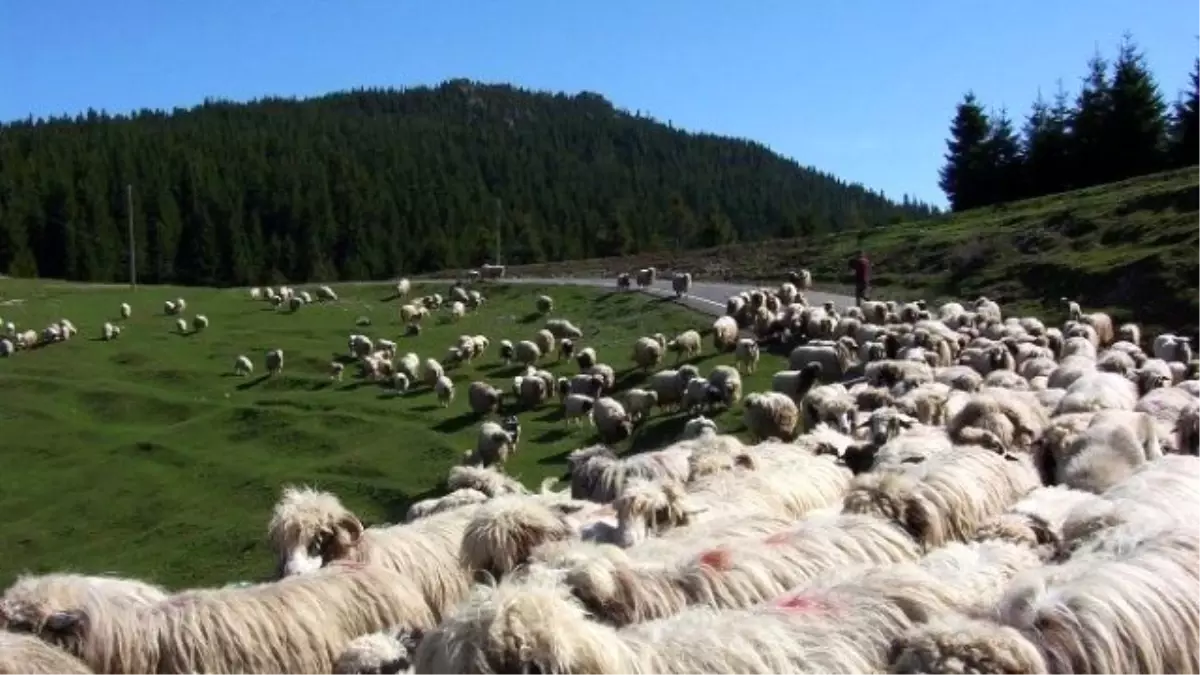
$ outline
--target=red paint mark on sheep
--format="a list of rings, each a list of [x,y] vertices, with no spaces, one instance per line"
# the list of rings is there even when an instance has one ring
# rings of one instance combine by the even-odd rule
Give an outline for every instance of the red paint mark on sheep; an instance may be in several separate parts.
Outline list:
[[[781,598],[774,603],[776,607],[788,612],[803,613],[826,613],[830,608],[826,602],[812,596],[798,595]]]
[[[700,564],[722,572],[731,570],[733,566],[732,553],[728,549],[718,548],[706,552],[701,554],[698,559]]]
[[[793,538],[793,533],[789,531],[782,531],[773,534],[764,539],[764,542],[769,545],[779,545],[788,543]]]

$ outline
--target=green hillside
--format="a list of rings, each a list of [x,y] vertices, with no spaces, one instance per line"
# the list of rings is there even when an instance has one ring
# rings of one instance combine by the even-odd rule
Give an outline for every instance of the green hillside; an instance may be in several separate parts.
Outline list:
[[[1086,307],[1107,309],[1120,319],[1135,319],[1151,326],[1195,332],[1198,320],[1200,223],[1197,167],[1193,167],[1070,192],[962,212],[954,215],[864,230],[861,243],[873,261],[877,295],[889,298],[963,298],[984,294],[1023,309],[1056,317],[1065,311],[1058,299],[1065,296],[1077,299]],[[513,267],[509,274],[532,276],[591,276],[653,265],[663,269],[683,269],[702,277],[777,282],[788,269],[811,268],[818,287],[834,291],[849,283],[846,262],[861,242],[856,234],[843,233],[680,252]]]
[[[519,368],[502,366],[497,341],[529,339],[543,322],[533,314],[535,296],[544,292],[556,299],[554,316],[572,319],[586,334],[582,341],[616,370],[620,389],[641,381],[630,360],[632,342],[641,335],[708,329],[713,319],[643,295],[561,287],[483,287],[488,303],[455,324],[440,310],[427,319],[421,337],[405,338],[390,288],[377,285],[336,285],[340,301],[280,312],[238,290],[167,287],[127,288],[0,280],[0,318],[35,330],[68,317],[82,331],[74,339],[0,358],[0,452],[5,468],[0,474],[0,536],[8,543],[0,567],[0,588],[21,571],[119,572],[179,587],[263,578],[274,569],[263,539],[272,507],[284,483],[301,482],[332,490],[369,524],[399,521],[412,501],[434,494],[448,471],[474,443],[480,420],[468,411],[466,388],[479,378],[508,391]],[[348,334],[359,333],[396,340],[399,352],[441,358],[461,334],[486,334],[492,348],[474,363],[449,371],[458,393],[449,408],[439,407],[429,387],[419,386],[399,397],[382,385],[360,381],[351,364],[341,383],[330,381],[329,362],[346,354]],[[507,470],[535,489],[543,477],[563,475],[565,453],[596,441],[589,425],[566,426],[556,402],[530,410],[509,409],[521,419],[523,443]],[[678,437],[686,416],[659,412],[617,448],[621,450],[656,448]],[[204,332],[181,336],[162,308],[165,299],[186,298],[186,315],[206,314],[211,324]],[[134,312],[117,341],[99,340],[102,323],[117,320],[120,302],[130,302]],[[764,390],[783,359],[766,354],[761,368],[744,382],[748,390]],[[265,351],[283,348],[286,362],[282,376],[263,379]],[[705,374],[717,363],[732,363],[732,355],[715,355],[708,341],[697,361]],[[241,353],[253,359],[257,371],[247,379],[232,376],[233,360]],[[716,418],[731,433],[742,428],[739,408]],[[544,367],[561,375],[578,373],[576,364],[545,359]],[[417,291],[446,293],[444,283]],[[372,326],[356,327],[359,316],[370,317]]]

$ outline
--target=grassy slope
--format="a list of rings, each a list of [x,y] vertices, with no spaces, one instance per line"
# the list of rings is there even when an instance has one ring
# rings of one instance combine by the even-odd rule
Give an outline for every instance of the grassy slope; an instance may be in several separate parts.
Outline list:
[[[497,363],[496,340],[528,338],[541,324],[527,316],[535,295],[545,291],[557,299],[556,313],[582,326],[588,343],[622,376],[636,335],[709,327],[712,319],[643,295],[526,286],[485,288],[490,303],[455,326],[431,319],[420,338],[401,338],[395,303],[383,286],[339,287],[339,303],[305,308],[293,316],[250,301],[244,291],[147,287],[138,290],[0,280],[0,317],[34,329],[66,316],[82,330],[76,339],[0,360],[0,419],[5,467],[0,473],[0,533],[8,548],[0,566],[0,586],[24,570],[116,571],[178,587],[259,578],[272,567],[262,537],[282,483],[305,482],[333,490],[369,524],[400,520],[409,503],[434,489],[463,450],[473,446],[477,423],[467,410],[465,384],[478,377],[506,387],[515,371]],[[459,388],[457,400],[444,411],[424,386],[400,399],[348,377],[342,384],[331,383],[325,371],[333,355],[344,353],[348,334],[359,331],[398,340],[400,351],[440,357],[461,333],[490,335],[491,353],[451,374]],[[546,475],[561,475],[565,453],[592,440],[586,426],[568,432],[553,404],[521,415],[525,444],[508,469],[533,487]],[[188,300],[187,316],[204,312],[212,322],[207,332],[186,337],[173,333],[174,319],[162,316],[162,301],[181,295]],[[676,435],[683,421],[676,416],[650,420],[626,446],[655,447]],[[127,299],[135,311],[118,342],[98,341],[99,326]],[[285,375],[256,384],[265,351],[276,346],[285,350]],[[258,371],[247,381],[227,374],[238,353],[250,355]],[[779,363],[765,363],[748,387],[763,389]],[[373,317],[374,326],[356,330],[353,320],[362,314]],[[712,357],[708,342],[703,370],[733,357]],[[729,412],[723,428],[740,429],[739,413]],[[552,369],[573,374],[573,363]],[[624,373],[627,387],[637,376]]]
[[[907,223],[869,231],[862,242],[874,264],[874,282],[880,294],[889,297],[972,297],[981,293],[1015,305],[1014,309],[1058,316],[1064,311],[1058,298],[1073,296],[1090,308],[1108,308],[1121,320],[1139,320],[1151,326],[1195,331],[1198,311],[1198,199],[1197,167],[1193,167],[1092,188],[970,211],[937,220]],[[848,282],[846,262],[859,244],[855,234],[838,234],[807,239],[792,239],[683,252],[513,267],[510,273],[527,276],[589,276],[655,265],[662,269],[685,269],[700,275],[758,281],[779,280],[786,270],[804,266],[813,270],[819,288],[833,290]]]

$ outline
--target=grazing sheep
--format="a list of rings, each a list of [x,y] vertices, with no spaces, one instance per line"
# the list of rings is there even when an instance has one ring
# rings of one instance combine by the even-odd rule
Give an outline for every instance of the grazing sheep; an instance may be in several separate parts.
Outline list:
[[[552,334],[556,340],[563,339],[578,339],[583,337],[583,332],[569,320],[559,318],[548,320],[543,328]]]
[[[455,388],[453,382],[447,376],[443,375],[437,378],[434,385],[434,390],[439,403],[442,407],[446,407],[453,401],[455,394]]]
[[[689,293],[692,285],[692,275],[687,272],[683,272],[674,274],[672,281],[672,288],[677,298],[681,298]]]
[[[760,350],[756,340],[752,338],[743,338],[736,341],[735,350],[735,358],[738,369],[748,373],[754,373],[757,367],[760,357]]]
[[[606,443],[616,443],[624,440],[632,434],[632,421],[622,405],[613,398],[603,397],[596,400],[592,411],[592,415],[599,435],[602,441]]]
[[[796,402],[788,395],[776,392],[754,392],[745,397],[743,420],[752,438],[759,440],[774,438],[791,441],[795,434],[800,415]]]
[[[176,321],[176,327],[177,331],[181,334],[187,334],[189,326],[188,322],[183,318],[178,318]],[[57,333],[50,338],[43,338],[47,341],[51,341],[57,337]]]
[[[475,381],[469,385],[467,394],[469,407],[475,415],[484,415],[498,411],[502,403],[503,393],[498,389],[483,381]]]
[[[595,349],[591,347],[586,347],[576,357],[576,362],[581,373],[589,370],[597,364],[598,358]]]
[[[661,363],[665,345],[661,342],[651,337],[640,337],[635,342],[633,348],[633,360],[636,365],[643,370],[648,371],[658,367]]]
[[[535,304],[537,313],[542,314],[547,314],[553,311],[554,304],[552,298],[546,295],[541,295],[536,298]]]
[[[474,450],[470,452],[466,460],[467,465],[480,465],[486,468],[495,465],[503,466],[511,454],[515,451],[519,435],[519,425],[511,429],[500,423],[485,421],[480,427],[477,437],[476,446]],[[468,485],[480,489],[491,496],[496,496],[474,484]]]
[[[421,363],[420,374],[420,378],[422,382],[431,387],[436,387],[438,383],[445,375],[444,368],[437,360],[431,358],[427,358]]]
[[[681,404],[686,387],[690,381],[699,377],[698,368],[689,364],[676,369],[669,369],[656,372],[648,378],[645,384],[646,388],[655,392],[660,406],[667,408]]]
[[[527,366],[531,366],[537,363],[541,358],[543,351],[535,342],[524,340],[517,343],[514,348],[514,357],[517,362]]]
[[[623,392],[624,406],[635,424],[649,417],[658,403],[657,392],[640,388],[633,388]]]
[[[574,393],[569,393],[563,399],[562,404],[564,420],[569,424],[573,423],[582,419],[591,419],[591,415],[595,402],[595,398],[584,394]]]
[[[245,355],[239,355],[235,360],[233,368],[234,375],[239,376],[245,376],[250,374],[253,372],[254,368],[252,361]]]
[[[284,362],[284,352],[280,349],[274,349],[267,352],[265,358],[266,369],[268,374],[273,376],[282,373]]]
[[[197,315],[193,318],[192,327],[195,332],[199,332],[207,328],[209,324],[208,318],[204,315]]]
[[[666,346],[666,350],[676,353],[676,363],[683,359],[689,359],[701,354],[702,340],[700,334],[694,330],[687,330],[680,334],[673,340],[669,341]]]
[[[222,672],[271,672],[314,673],[331,672],[334,658],[355,637],[399,625],[430,629],[437,619],[406,577],[379,565],[339,565],[307,575],[264,584],[184,591],[156,605],[114,615],[89,611],[60,611],[46,622],[53,639],[97,672],[147,672],[170,673]]]
[[[119,314],[122,319],[129,319],[132,311],[131,306],[127,303],[121,303],[119,307]]]
[[[712,326],[713,338],[713,345],[716,352],[721,353],[727,352],[735,348],[738,343],[738,326],[736,321],[733,317],[727,316],[721,316],[715,320]]]
[[[572,340],[563,337],[558,343],[558,348],[557,353],[559,361],[571,359],[573,355],[575,346]]]

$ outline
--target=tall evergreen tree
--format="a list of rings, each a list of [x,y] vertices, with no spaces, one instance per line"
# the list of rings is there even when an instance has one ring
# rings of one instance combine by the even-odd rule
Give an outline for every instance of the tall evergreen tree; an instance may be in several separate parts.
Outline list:
[[[939,186],[946,195],[953,211],[960,211],[986,203],[988,189],[986,183],[989,171],[989,161],[987,144],[990,130],[988,118],[973,92],[968,92],[957,107],[947,143],[946,163],[939,173]]]
[[[1088,73],[1077,97],[1070,121],[1072,178],[1071,182],[1074,187],[1090,186],[1103,182],[1109,172],[1107,167],[1113,159],[1107,153],[1106,133],[1108,129],[1112,106],[1111,87],[1107,73],[1108,63],[1098,52],[1088,61]]]
[[[1069,139],[1067,126],[1069,114],[1067,95],[1060,82],[1053,103],[1047,104],[1039,93],[1023,128],[1022,141],[1023,168],[1020,189],[1021,196],[1030,197],[1059,192],[1067,189],[1067,178],[1069,166]]]
[[[1128,34],[1124,37],[1113,65],[1113,75],[1109,94],[1110,108],[1104,125],[1103,142],[1107,157],[1105,181],[1118,180],[1164,169],[1167,132],[1166,105],[1156,83],[1145,62],[1144,56]]]
[[[985,142],[986,168],[984,187],[987,204],[1013,200],[1020,196],[1020,182],[1022,163],[1020,143],[1006,110],[1002,108],[989,117],[988,135]]]
[[[1200,71],[1200,57],[1195,62],[1189,78],[1189,87],[1174,105],[1172,114],[1169,146],[1169,160],[1172,166],[1179,167],[1191,166],[1200,163],[1200,136],[1197,131],[1200,126]]]

